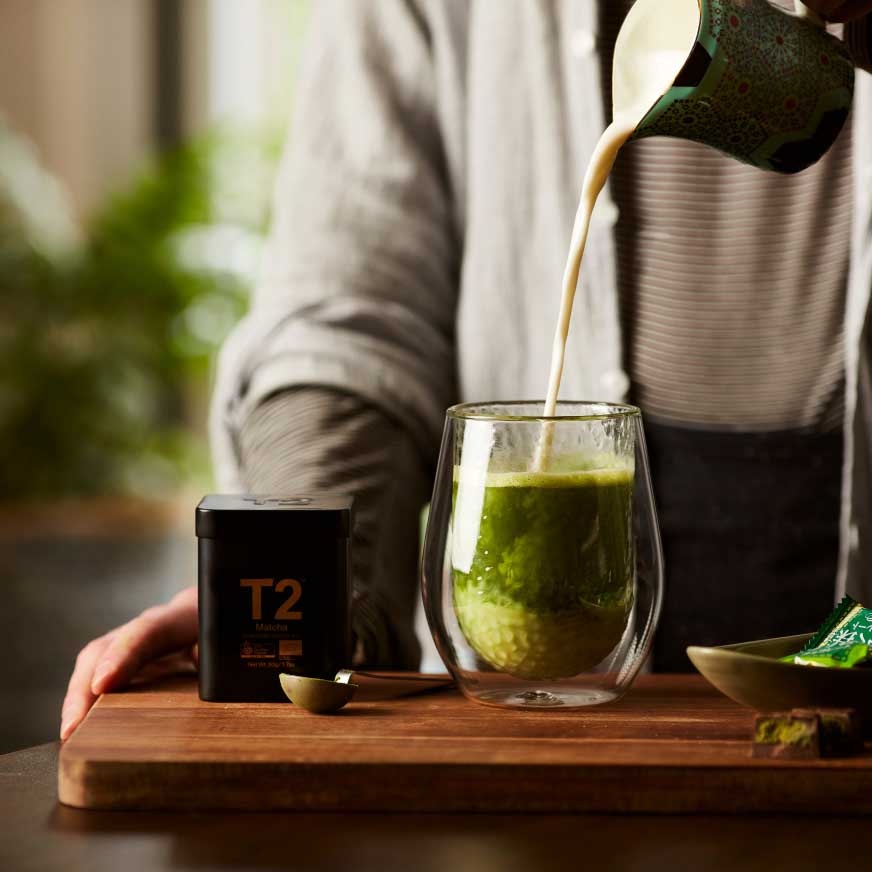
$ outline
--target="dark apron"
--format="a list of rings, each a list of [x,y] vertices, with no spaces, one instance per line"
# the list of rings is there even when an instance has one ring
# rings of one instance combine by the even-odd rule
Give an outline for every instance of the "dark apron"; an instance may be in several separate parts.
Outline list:
[[[692,670],[684,650],[688,644],[715,645],[812,631],[832,609],[839,542],[839,516],[843,448],[841,432],[824,434],[795,431],[762,434],[724,433],[677,427],[646,419],[645,426],[663,541],[666,580],[664,606],[654,645],[653,664],[656,672]]]

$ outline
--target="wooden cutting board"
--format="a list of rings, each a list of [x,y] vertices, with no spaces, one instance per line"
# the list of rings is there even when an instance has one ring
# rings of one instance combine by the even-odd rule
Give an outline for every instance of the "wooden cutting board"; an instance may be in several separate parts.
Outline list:
[[[621,702],[574,712],[513,712],[477,705],[449,689],[401,699],[373,699],[386,689],[367,686],[362,698],[334,716],[314,716],[287,704],[225,704],[200,702],[193,677],[176,678],[125,693],[105,695],[61,750],[58,794],[62,803],[83,808],[187,810],[202,809],[271,810],[306,809],[412,811],[567,811],[687,813],[804,812],[872,814],[872,746],[860,758],[822,761],[768,761],[749,757],[752,713],[720,695],[698,676],[643,676]]]

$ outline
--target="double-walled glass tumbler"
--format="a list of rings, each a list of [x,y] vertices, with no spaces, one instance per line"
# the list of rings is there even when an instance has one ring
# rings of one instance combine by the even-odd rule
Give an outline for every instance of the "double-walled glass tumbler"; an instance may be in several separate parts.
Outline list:
[[[439,652],[465,695],[485,704],[538,709],[567,709],[612,701],[625,693],[647,656],[662,603],[662,555],[640,413],[636,407],[601,403],[559,403],[557,416],[545,419],[541,402],[453,406],[448,412],[425,542],[422,569],[424,603],[429,624]]]

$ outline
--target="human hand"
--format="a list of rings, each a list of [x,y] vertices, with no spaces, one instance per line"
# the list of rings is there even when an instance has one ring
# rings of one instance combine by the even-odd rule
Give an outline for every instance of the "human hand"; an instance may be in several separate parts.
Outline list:
[[[845,22],[862,17],[872,11],[872,0],[802,0],[804,5],[827,21],[834,22]]]
[[[129,622],[88,643],[78,655],[62,708],[60,737],[63,742],[83,719],[100,694],[123,686],[145,671],[160,674],[197,661],[196,645],[198,632],[197,587],[190,587],[180,592],[167,604],[150,608]]]

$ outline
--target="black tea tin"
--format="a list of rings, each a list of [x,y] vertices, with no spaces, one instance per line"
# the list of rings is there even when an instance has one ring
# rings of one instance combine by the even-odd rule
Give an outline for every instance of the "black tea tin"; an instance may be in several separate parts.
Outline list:
[[[285,700],[278,677],[281,672],[332,679],[337,671],[350,665],[349,581],[352,499],[346,496],[282,497],[207,495],[197,507],[199,628],[199,691],[202,700],[228,702],[264,702]]]

